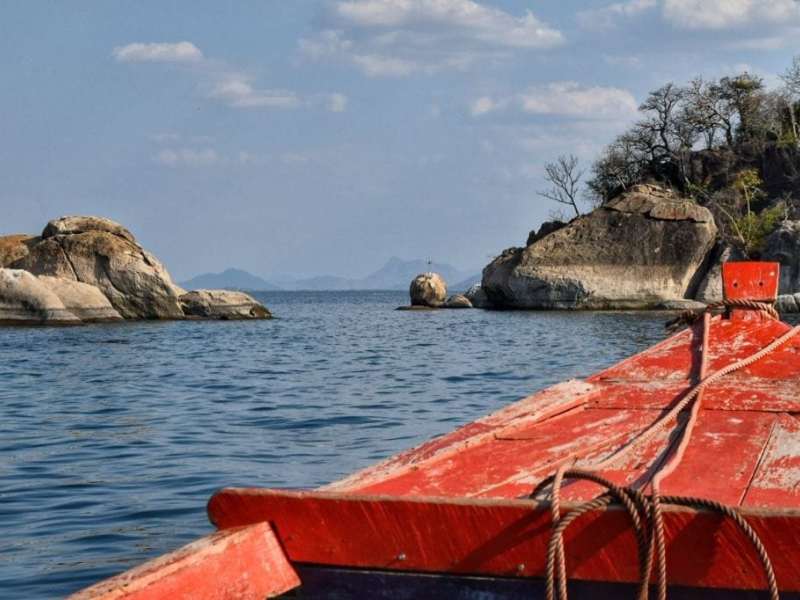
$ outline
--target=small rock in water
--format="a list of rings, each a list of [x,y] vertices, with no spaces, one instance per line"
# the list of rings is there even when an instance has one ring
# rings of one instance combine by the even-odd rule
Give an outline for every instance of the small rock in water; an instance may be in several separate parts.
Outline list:
[[[248,294],[242,292],[225,290],[195,290],[180,296],[181,307],[187,317],[218,319],[269,319],[273,316],[266,308]]]
[[[469,308],[473,308],[473,306],[469,299],[465,295],[459,294],[450,296],[443,305],[444,308],[455,309]]]
[[[437,273],[428,272],[418,275],[411,283],[409,291],[412,306],[417,306],[440,307],[445,302],[447,295],[447,287],[443,278]]]

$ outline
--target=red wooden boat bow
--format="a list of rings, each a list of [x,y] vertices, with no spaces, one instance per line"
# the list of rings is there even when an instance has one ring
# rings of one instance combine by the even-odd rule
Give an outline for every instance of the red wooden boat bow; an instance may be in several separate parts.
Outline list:
[[[771,597],[800,597],[800,329],[782,323],[772,309],[778,286],[777,263],[727,263],[723,269],[726,314],[713,316],[708,312],[690,326],[653,347],[584,380],[555,385],[459,429],[316,491],[225,489],[212,496],[207,511],[220,532],[200,543],[82,592],[75,598],[264,598],[298,588],[298,597],[394,597],[403,589],[402,597],[565,597],[568,590],[586,598],[618,597],[621,592],[644,599],[655,583],[654,597],[664,598],[668,583],[671,598],[747,597],[748,591],[772,589]],[[215,573],[212,580],[197,581],[200,572]]]

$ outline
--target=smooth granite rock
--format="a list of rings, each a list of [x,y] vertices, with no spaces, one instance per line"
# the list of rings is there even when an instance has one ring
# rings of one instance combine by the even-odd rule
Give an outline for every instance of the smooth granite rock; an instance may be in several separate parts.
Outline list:
[[[717,229],[709,210],[658,186],[640,185],[595,211],[573,220],[566,226],[550,233],[526,248],[512,248],[505,251],[483,270],[482,287],[495,307],[535,309],[640,309],[655,308],[667,301],[685,300],[694,293],[696,274],[714,245]]]
[[[411,299],[411,305],[418,306],[439,307],[444,303],[447,297],[447,287],[445,281],[439,274],[430,272],[418,275],[411,283],[409,291]]]
[[[34,275],[23,270],[0,268],[0,323],[9,324],[77,324],[81,321],[71,312],[67,309],[60,298]]]
[[[442,306],[443,308],[454,309],[473,308],[473,306],[469,299],[464,295],[460,294],[456,294],[447,298]]]
[[[119,314],[126,319],[175,319],[184,318],[178,298],[183,290],[174,285],[167,271],[156,258],[126,236],[106,231],[95,230],[78,233],[50,235],[29,248],[28,255],[14,263],[12,267],[24,269],[36,275],[45,275],[78,281],[98,287]]]
[[[186,317],[230,320],[235,319],[268,319],[272,317],[271,313],[260,303],[248,294],[236,291],[220,290],[196,290],[181,295],[180,303]]]
[[[97,287],[70,279],[47,276],[39,276],[38,280],[43,284],[59,298],[67,310],[84,322],[102,322],[123,320],[121,315],[116,311],[103,293]]]
[[[67,235],[91,232],[103,232],[113,234],[131,242],[136,242],[135,238],[129,230],[120,224],[104,217],[88,216],[65,216],[49,221],[43,231],[41,237],[44,239],[59,235]]]

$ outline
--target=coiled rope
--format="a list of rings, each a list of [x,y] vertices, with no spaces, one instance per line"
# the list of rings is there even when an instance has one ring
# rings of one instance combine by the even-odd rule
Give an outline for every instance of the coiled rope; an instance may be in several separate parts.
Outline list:
[[[567,527],[580,516],[590,511],[604,508],[615,502],[622,505],[630,518],[637,540],[639,560],[639,579],[637,600],[648,600],[652,570],[656,569],[657,600],[667,600],[666,552],[663,523],[663,505],[674,505],[714,511],[733,520],[755,549],[761,563],[771,600],[779,600],[778,586],[770,558],[758,535],[736,509],[712,500],[694,497],[664,496],[660,494],[660,482],[678,467],[687,448],[698,417],[704,390],[711,384],[728,374],[751,365],[782,346],[800,332],[800,326],[796,326],[760,350],[708,375],[709,336],[712,312],[720,308],[729,309],[733,307],[755,310],[772,319],[780,319],[772,303],[749,300],[730,300],[709,305],[702,314],[704,321],[699,382],[687,391],[686,395],[670,410],[627,444],[602,461],[591,465],[592,469],[599,471],[614,463],[633,449],[656,436],[694,400],[688,420],[681,430],[678,446],[656,469],[650,481],[651,495],[646,495],[634,488],[619,486],[589,470],[560,466],[555,473],[539,483],[529,497],[535,498],[548,486],[552,485],[550,506],[552,517],[551,537],[548,544],[546,574],[546,600],[568,600],[565,553],[563,535]],[[561,517],[560,494],[564,479],[587,480],[604,487],[606,491],[592,500],[579,505]]]

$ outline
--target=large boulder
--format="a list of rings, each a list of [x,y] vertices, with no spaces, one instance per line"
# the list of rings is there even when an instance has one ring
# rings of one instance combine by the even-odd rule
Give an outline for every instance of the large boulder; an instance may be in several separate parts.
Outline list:
[[[718,242],[710,254],[708,264],[704,275],[697,288],[695,295],[695,300],[708,304],[723,301],[722,263],[731,262],[741,260],[745,258],[742,252],[738,249],[724,242]]]
[[[412,306],[440,307],[445,301],[447,297],[447,287],[443,278],[437,273],[428,272],[419,275],[411,282],[409,290]]]
[[[800,293],[793,294],[782,294],[777,297],[775,307],[781,313],[795,313],[800,312]]]
[[[122,319],[121,315],[115,310],[107,298],[97,287],[70,279],[48,276],[39,276],[38,280],[59,298],[67,310],[84,322],[117,321]]]
[[[45,275],[82,282],[99,288],[120,315],[128,319],[183,318],[179,298],[183,290],[175,286],[163,265],[151,254],[138,245],[124,227],[106,219],[91,217],[69,217],[51,221],[44,230],[42,239],[28,247],[28,254],[10,265],[38,275]]]
[[[67,309],[61,299],[34,275],[23,270],[0,268],[0,323],[23,324],[77,324],[81,321],[71,312]]]
[[[637,309],[654,308],[667,302],[691,298],[697,286],[698,271],[714,244],[717,231],[712,215],[708,210],[663,188],[650,185],[640,185],[591,213],[575,219],[566,226],[550,233],[525,248],[513,248],[505,251],[483,270],[482,286],[492,304],[499,307],[557,309]]]
[[[800,292],[800,221],[785,221],[773,232],[768,236],[761,259],[767,261],[775,261],[780,263],[780,277],[779,294],[792,294]]]
[[[268,319],[272,317],[270,311],[251,296],[243,292],[223,290],[196,290],[180,295],[181,306],[186,316],[190,318],[226,319]]]

